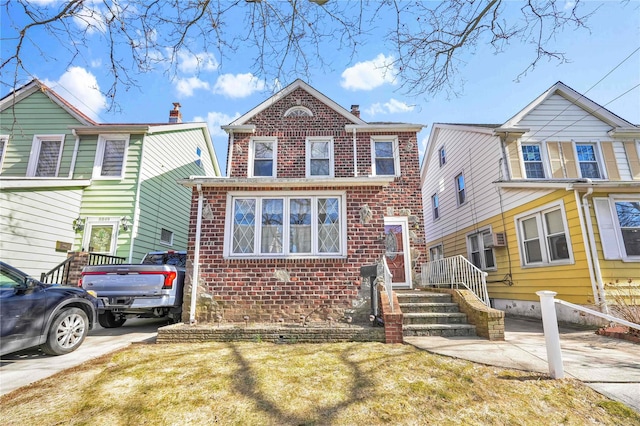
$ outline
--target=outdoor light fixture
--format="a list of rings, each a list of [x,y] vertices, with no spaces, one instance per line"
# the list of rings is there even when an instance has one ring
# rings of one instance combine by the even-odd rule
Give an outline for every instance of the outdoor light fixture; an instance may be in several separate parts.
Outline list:
[[[131,226],[131,224],[126,216],[123,216],[120,221],[120,223],[124,231],[128,231]]]
[[[72,229],[76,232],[79,232],[83,230],[85,225],[85,219],[84,219],[79,216],[73,221],[72,225]]]

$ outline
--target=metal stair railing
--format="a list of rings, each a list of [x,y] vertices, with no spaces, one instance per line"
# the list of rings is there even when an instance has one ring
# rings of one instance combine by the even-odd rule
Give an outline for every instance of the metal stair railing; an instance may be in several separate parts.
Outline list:
[[[73,254],[48,272],[41,273],[40,282],[52,284],[55,283],[63,285],[70,285],[70,279],[72,262],[79,256]],[[89,253],[87,265],[119,264],[124,263],[125,259],[124,257],[115,256],[96,253]]]
[[[479,300],[487,306],[490,306],[486,283],[487,273],[479,269],[460,254],[456,256],[435,260],[422,264],[421,273],[422,285],[426,287],[441,287],[458,288],[462,287],[472,292],[477,296]]]

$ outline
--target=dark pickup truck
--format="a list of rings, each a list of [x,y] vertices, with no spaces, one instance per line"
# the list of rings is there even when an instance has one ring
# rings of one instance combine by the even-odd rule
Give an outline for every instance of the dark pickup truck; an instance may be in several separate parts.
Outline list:
[[[140,264],[97,265],[83,267],[81,283],[83,289],[93,291],[105,306],[98,311],[98,323],[105,328],[113,328],[122,326],[127,318],[136,317],[146,318],[167,317],[170,321],[175,323],[181,321],[186,259],[186,251],[149,252]]]

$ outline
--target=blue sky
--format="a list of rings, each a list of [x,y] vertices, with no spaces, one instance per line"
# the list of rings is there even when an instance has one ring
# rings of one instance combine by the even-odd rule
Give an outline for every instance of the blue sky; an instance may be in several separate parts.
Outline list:
[[[640,1],[634,0],[628,2],[585,2],[586,10],[600,8],[588,21],[589,30],[567,30],[550,43],[553,48],[565,52],[571,62],[562,64],[543,60],[536,68],[517,80],[518,75],[528,66],[534,55],[533,47],[515,40],[499,55],[487,46],[480,46],[473,52],[461,57],[458,76],[465,82],[458,97],[449,97],[445,94],[408,96],[401,91],[396,81],[388,74],[382,75],[376,67],[394,54],[381,41],[364,44],[353,59],[342,57],[338,51],[332,52],[332,70],[318,70],[307,82],[345,108],[358,103],[364,120],[419,123],[426,126],[419,136],[422,152],[433,122],[462,123],[503,123],[556,82],[561,81],[632,123],[640,123]],[[240,52],[230,60],[203,55],[199,74],[195,70],[194,56],[184,55],[179,58],[177,74],[171,79],[160,68],[138,76],[139,89],[119,90],[116,101],[121,109],[107,112],[105,98],[91,87],[107,90],[112,80],[105,72],[106,53],[95,34],[86,39],[87,48],[70,68],[67,61],[43,60],[39,51],[26,44],[23,58],[32,75],[41,79],[78,108],[103,123],[155,123],[167,121],[172,102],[181,102],[184,121],[207,121],[222,170],[225,170],[227,137],[220,127],[248,111],[269,97],[273,82],[265,81],[251,74],[251,52]],[[43,34],[35,39],[39,47],[55,56],[58,50],[63,51],[54,38]],[[2,54],[4,58],[11,45],[9,27],[2,24]],[[11,20],[19,22],[23,19],[13,7]],[[3,78],[2,95],[8,93],[6,73]],[[55,0],[35,0],[42,5],[55,4]],[[8,23],[7,11],[3,8],[1,20]],[[20,75],[20,83],[26,83],[31,76]]]

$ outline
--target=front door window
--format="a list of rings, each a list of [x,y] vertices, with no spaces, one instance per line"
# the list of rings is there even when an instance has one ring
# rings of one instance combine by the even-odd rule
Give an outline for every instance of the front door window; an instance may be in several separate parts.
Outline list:
[[[385,255],[388,266],[393,277],[392,280],[393,287],[411,287],[411,281],[410,263],[407,224],[406,218],[387,218],[385,221],[384,233],[385,239]]]
[[[104,254],[115,255],[117,235],[119,223],[117,220],[99,221],[93,221],[89,218],[86,225],[84,237],[83,246],[87,251],[94,253],[100,253]]]

